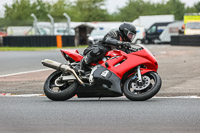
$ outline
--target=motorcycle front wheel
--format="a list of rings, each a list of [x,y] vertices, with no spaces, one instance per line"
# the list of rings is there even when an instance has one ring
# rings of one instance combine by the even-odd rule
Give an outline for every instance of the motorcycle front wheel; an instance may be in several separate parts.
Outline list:
[[[71,98],[75,95],[76,90],[79,86],[79,85],[76,80],[67,81],[63,82],[57,82],[60,80],[58,80],[62,73],[61,71],[56,71],[52,73],[46,80],[44,86],[44,92],[46,96],[50,99],[54,101],[63,101],[67,100]]]
[[[143,101],[147,100],[151,98],[155,95],[157,94],[161,87],[162,81],[159,75],[155,72],[149,72],[149,73],[142,75],[142,84],[140,84],[139,85],[138,80],[136,75],[133,75],[127,79],[124,85],[124,94],[129,100],[136,101]]]

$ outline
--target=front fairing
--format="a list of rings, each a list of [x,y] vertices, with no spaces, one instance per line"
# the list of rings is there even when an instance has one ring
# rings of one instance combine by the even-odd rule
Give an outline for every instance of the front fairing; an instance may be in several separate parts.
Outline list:
[[[157,62],[155,58],[145,47],[137,46],[139,49],[134,52],[131,52],[128,54],[124,52],[120,53],[122,54],[114,57],[113,57],[106,61],[108,64],[108,69],[116,74],[120,79],[122,78],[124,74],[140,65],[146,66],[143,68],[153,71],[157,72],[158,66]],[[104,62],[103,66],[106,67]]]
[[[126,54],[126,53],[120,50],[110,50],[112,51],[108,51],[105,56],[112,57],[120,56],[124,54]]]
[[[153,67],[157,70],[158,68],[158,64],[156,59],[152,53],[144,46],[140,44],[135,45],[138,46],[142,48],[142,49],[136,52],[130,53],[133,55],[137,55],[145,58],[151,62]]]

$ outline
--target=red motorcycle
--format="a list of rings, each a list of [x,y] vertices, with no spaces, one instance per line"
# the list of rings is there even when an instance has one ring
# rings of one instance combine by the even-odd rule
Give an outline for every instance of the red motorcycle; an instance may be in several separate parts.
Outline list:
[[[125,95],[129,99],[135,101],[142,101],[147,100],[151,98],[158,93],[161,87],[162,82],[160,77],[157,72],[158,64],[155,58],[148,49],[141,45],[135,45],[128,49],[124,52],[120,50],[112,50],[107,53],[102,60],[95,64],[90,64],[89,69],[84,75],[75,71],[74,69],[79,63],[83,57],[83,56],[78,53],[78,50],[60,50],[67,62],[65,65],[48,59],[42,60],[43,65],[57,70],[50,75],[47,79],[44,85],[44,92],[47,97],[52,100],[56,101],[60,101],[67,100],[71,98],[77,94],[78,98],[82,98],[97,97],[99,98],[104,97],[119,97]]]

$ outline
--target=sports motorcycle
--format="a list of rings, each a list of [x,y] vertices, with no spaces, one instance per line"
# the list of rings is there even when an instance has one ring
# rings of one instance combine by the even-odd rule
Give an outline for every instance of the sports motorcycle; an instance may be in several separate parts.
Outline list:
[[[130,48],[126,48],[125,52],[121,50],[112,50],[106,53],[102,60],[101,60],[96,63],[91,63],[87,70],[84,74],[79,72],[75,71],[75,69],[83,57],[77,50],[61,50],[62,55],[63,55],[67,62],[64,64],[48,59],[42,60],[42,64],[47,67],[57,70],[51,74],[46,80],[44,86],[44,92],[47,97],[52,100],[57,101],[62,101],[67,100],[71,98],[76,95],[79,98],[89,98],[116,97],[120,97],[124,95],[130,100],[135,101],[142,101],[147,100],[151,98],[157,94],[161,87],[162,81],[160,77],[157,72],[158,64],[155,58],[149,50],[142,45],[134,45]]]

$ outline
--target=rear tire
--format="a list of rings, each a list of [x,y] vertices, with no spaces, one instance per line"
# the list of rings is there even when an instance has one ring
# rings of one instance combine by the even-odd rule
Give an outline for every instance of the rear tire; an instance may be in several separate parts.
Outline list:
[[[57,87],[55,84],[55,80],[59,77],[61,76],[62,72],[58,71],[53,72],[48,78],[47,78],[45,83],[44,86],[44,92],[46,96],[50,99],[54,101],[63,101],[67,100],[71,98],[75,95],[76,90],[79,86],[79,85],[75,79],[74,82],[70,83],[69,84],[66,80],[66,84],[65,82],[62,86]],[[58,89],[60,91],[54,91],[54,88]]]
[[[133,78],[136,75],[134,75],[127,79],[127,80],[124,85],[124,93],[126,97],[130,100],[135,101],[143,101],[147,100],[151,98],[155,95],[157,94],[161,87],[162,81],[159,75],[155,72],[150,72],[144,75],[142,75],[142,77],[144,76],[148,76],[152,81],[153,82],[149,84],[145,89],[139,90],[132,90],[134,91],[130,90],[134,87],[132,87],[132,83],[134,83]]]

